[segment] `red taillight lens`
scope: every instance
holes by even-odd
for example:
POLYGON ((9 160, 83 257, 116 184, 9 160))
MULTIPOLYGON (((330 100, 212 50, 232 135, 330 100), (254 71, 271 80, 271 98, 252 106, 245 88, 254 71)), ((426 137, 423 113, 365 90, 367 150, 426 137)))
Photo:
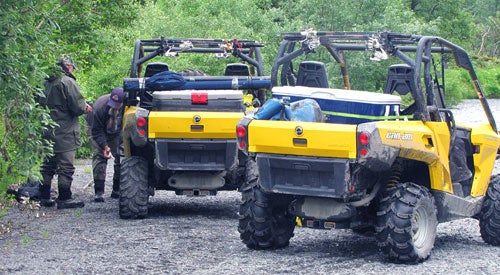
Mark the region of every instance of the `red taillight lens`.
POLYGON ((360 148, 359 154, 364 157, 368 155, 369 150, 366 148, 362 148, 361 150, 360 148))
POLYGON ((242 138, 246 136, 247 132, 246 133, 246 128, 242 126, 238 126, 236 130, 237 136, 238 138, 242 138))
POLYGON ((208 94, 206 93, 192 93, 191 96, 191 100, 192 104, 208 104, 208 94))
POLYGON ((138 132, 140 136, 145 136, 146 132, 144 129, 140 129, 139 131, 138 129, 138 132))
POLYGON ((139 117, 138 119, 137 117, 136 124, 139 127, 145 127, 147 122, 145 118, 143 117, 139 117))
POLYGON ((239 144, 239 148, 241 149, 245 149, 247 146, 245 141, 240 141, 239 144))
POLYGON ((365 133, 360 133, 358 137, 359 143, 362 145, 366 145, 370 142, 370 138, 369 134, 365 133))

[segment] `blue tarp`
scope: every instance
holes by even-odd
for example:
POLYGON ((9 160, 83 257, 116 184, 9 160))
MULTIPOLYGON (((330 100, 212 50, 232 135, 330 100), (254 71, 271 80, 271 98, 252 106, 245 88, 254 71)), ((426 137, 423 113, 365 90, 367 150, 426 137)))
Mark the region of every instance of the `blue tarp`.
POLYGON ((186 81, 183 76, 174 72, 170 71, 165 71, 156 74, 146 79, 145 86, 152 90, 171 90, 176 89, 184 85, 185 85, 186 81))
POLYGON ((315 100, 311 99, 305 99, 294 102, 288 104, 282 100, 273 98, 274 99, 267 100, 265 104, 255 113, 254 118, 260 120, 286 120, 293 121, 316 122, 323 122, 324 118, 319 105, 315 100))

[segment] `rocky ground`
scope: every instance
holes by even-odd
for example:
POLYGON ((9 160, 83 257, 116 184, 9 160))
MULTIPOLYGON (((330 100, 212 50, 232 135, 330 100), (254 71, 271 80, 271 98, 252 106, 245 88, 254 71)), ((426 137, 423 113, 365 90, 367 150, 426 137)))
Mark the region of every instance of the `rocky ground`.
MULTIPOLYGON (((54 208, 35 210, 28 210, 16 205, 0 220, 1 224, 9 224, 11 231, 0 235, 0 273, 11 274, 218 274, 435 274, 500 274, 500 248, 485 244, 480 236, 478 222, 473 219, 458 220, 439 225, 435 246, 431 257, 423 263, 415 265, 400 265, 390 263, 379 253, 375 238, 355 234, 348 230, 323 231, 297 227, 289 247, 273 251, 256 251, 248 249, 240 240, 237 232, 239 196, 237 192, 221 192, 215 197, 193 197, 175 196, 173 192, 159 191, 150 200, 149 218, 141 220, 123 220, 119 218, 117 200, 109 198, 111 187, 111 175, 108 175, 105 204, 92 202, 93 190, 87 186, 91 178, 90 160, 78 160, 73 192, 87 203, 83 209, 58 210, 54 208)), ((497 160, 496 173, 500 173, 500 165, 497 160)))

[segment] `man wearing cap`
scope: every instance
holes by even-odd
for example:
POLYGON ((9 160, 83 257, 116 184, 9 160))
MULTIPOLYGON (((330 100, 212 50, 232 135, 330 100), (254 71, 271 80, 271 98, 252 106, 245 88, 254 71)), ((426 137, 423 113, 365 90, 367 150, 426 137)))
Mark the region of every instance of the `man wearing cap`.
POLYGON ((38 99, 41 106, 50 110, 50 117, 59 125, 52 129, 47 129, 44 133, 44 139, 52 142, 54 155, 45 157, 41 165, 40 170, 43 180, 40 186, 40 205, 47 207, 54 206, 57 201, 57 209, 73 208, 84 207, 83 201, 73 199, 71 188, 75 169, 74 165, 75 153, 76 149, 81 146, 79 116, 92 111, 92 107, 87 104, 78 87, 73 71, 76 67, 72 59, 68 55, 64 55, 56 62, 56 68, 46 80, 44 84, 45 88, 45 97, 38 99), (56 173, 58 176, 58 197, 56 202, 50 198, 51 181, 56 173))
POLYGON ((119 198, 120 158, 120 151, 122 119, 123 118, 122 107, 125 95, 122 88, 117 87, 112 90, 111 94, 107 94, 100 97, 93 103, 93 113, 86 116, 86 120, 91 131, 91 143, 93 150, 92 164, 93 168, 94 189, 95 193, 94 202, 104 202, 103 194, 104 195, 106 172, 107 164, 107 160, 114 156, 113 189, 111 195, 112 198, 119 198))

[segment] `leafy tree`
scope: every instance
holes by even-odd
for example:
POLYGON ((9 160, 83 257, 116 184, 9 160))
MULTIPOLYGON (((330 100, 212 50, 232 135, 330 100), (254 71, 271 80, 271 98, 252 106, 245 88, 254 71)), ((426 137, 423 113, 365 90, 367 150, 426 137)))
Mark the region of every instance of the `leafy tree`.
POLYGON ((51 153, 51 144, 41 138, 41 130, 55 126, 46 110, 40 108, 35 101, 36 97, 43 96, 42 82, 57 58, 62 53, 68 53, 76 59, 80 68, 99 66, 104 54, 113 53, 114 33, 105 32, 103 29, 121 28, 125 27, 138 9, 132 8, 135 2, 104 0, 93 1, 81 0, 77 1, 11 0, 0 1, 0 94, 0 116, 2 120, 0 132, 0 189, 22 177, 37 175, 36 166, 44 156, 51 153), (105 48, 109 52, 102 52, 105 48))
POLYGON ((53 44, 50 40, 51 35, 56 26, 50 19, 44 24, 46 13, 54 8, 53 4, 43 1, 2 1, 0 5, 0 94, 0 108, 3 128, 1 132, 0 157, 0 185, 4 186, 9 183, 6 176, 14 180, 22 176, 29 176, 41 157, 50 152, 51 146, 40 137, 41 130, 53 125, 47 111, 39 108, 35 102, 35 98, 42 95, 41 82, 47 75, 43 72, 51 65, 46 61, 48 56, 52 56, 51 52, 53 44))

